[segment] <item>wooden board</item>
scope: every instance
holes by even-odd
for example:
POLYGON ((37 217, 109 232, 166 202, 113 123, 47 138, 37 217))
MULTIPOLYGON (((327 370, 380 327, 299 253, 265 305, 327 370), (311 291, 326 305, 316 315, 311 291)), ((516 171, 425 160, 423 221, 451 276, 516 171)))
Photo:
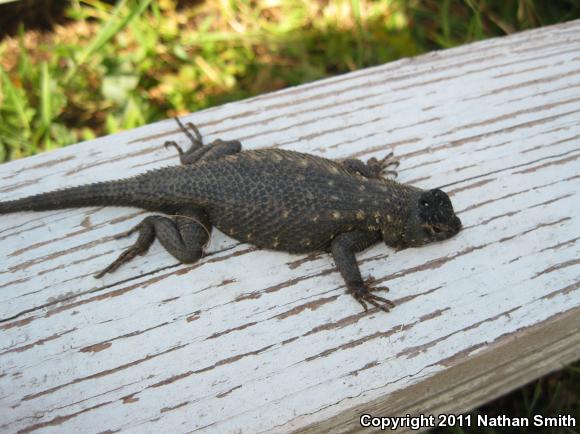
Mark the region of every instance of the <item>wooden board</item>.
MULTIPOLYGON (((285 432, 304 429, 335 432, 357 430, 359 413, 371 408, 378 417, 417 411, 465 410, 557 367, 579 356, 580 270, 579 250, 580 124, 580 20, 396 62, 192 114, 185 119, 197 123, 206 139, 241 139, 246 148, 276 147, 304 151, 332 158, 384 156, 391 148, 401 157, 400 180, 425 188, 441 187, 449 193, 466 227, 458 236, 443 243, 396 253, 380 244, 359 255, 362 273, 390 286, 397 307, 389 314, 374 312, 365 315, 346 291, 330 257, 325 255, 299 256, 257 250, 215 231, 206 258, 194 265, 180 265, 156 244, 146 256, 99 280, 92 276, 132 242, 112 238, 140 220, 145 213, 130 208, 92 208, 0 216, 0 432, 285 432)), ((159 123, 0 166, 0 199, 7 200, 60 187, 118 178, 177 163, 174 153, 161 146, 166 139, 187 143, 172 119, 159 123)))

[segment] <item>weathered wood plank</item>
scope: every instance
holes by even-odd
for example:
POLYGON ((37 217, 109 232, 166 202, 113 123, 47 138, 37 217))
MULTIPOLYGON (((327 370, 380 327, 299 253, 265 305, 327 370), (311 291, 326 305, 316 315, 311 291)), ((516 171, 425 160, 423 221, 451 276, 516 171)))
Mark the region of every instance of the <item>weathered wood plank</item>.
MULTIPOLYGON (((0 430, 8 432, 136 431, 283 432, 295 429, 356 429, 356 411, 367 408, 393 412, 408 409, 464 409, 556 366, 578 354, 577 331, 580 280, 578 204, 580 146, 580 22, 573 22, 396 62, 189 115, 207 138, 241 138, 246 148, 273 146, 314 153, 333 158, 382 156, 392 148, 402 159, 400 179, 424 187, 446 186, 466 227, 459 236, 442 244, 395 253, 379 245, 359 255, 363 273, 389 285, 397 308, 389 314, 359 312, 359 306, 347 294, 330 258, 322 254, 306 257, 260 251, 215 232, 206 258, 193 266, 181 266, 158 246, 114 274, 95 280, 91 275, 112 260, 127 242, 112 239, 142 218, 140 210, 97 208, 0 216, 0 330, 0 430), (459 374, 479 382, 478 370, 464 371, 468 366, 505 367, 504 375, 489 375, 490 387, 462 401, 436 401, 436 391, 415 407, 411 398, 426 384, 436 389, 448 383, 459 374), (558 348, 536 373, 530 368, 534 353, 526 356, 522 342, 533 342, 541 348, 558 348), (505 344, 521 349, 522 375, 508 382, 510 369, 518 359, 508 357, 505 344), (565 318, 568 327, 553 327, 565 318), (544 338, 529 341, 536 331, 544 338)), ((177 158, 160 145, 166 139, 186 142, 172 120, 0 166, 0 195, 5 200, 64 186, 116 178, 175 163, 177 158)))
MULTIPOLYGON (((553 370, 555 366, 562 366, 577 359, 580 342, 580 309, 573 309, 546 322, 503 336, 481 353, 459 363, 455 363, 464 356, 463 351, 442 362, 448 368, 422 381, 388 395, 355 407, 329 419, 311 425, 300 431, 308 433, 347 432, 360 432, 360 414, 385 415, 420 415, 460 414, 467 408, 474 408, 484 403, 491 398, 501 396, 506 390, 518 387, 528 382, 530 378, 546 374, 553 370)), ((418 432, 404 427, 396 432, 418 432)), ((473 419, 471 427, 477 426, 477 422, 473 419)), ((557 415, 543 414, 547 417, 556 417, 557 415)), ((470 432, 469 426, 464 426, 464 430, 470 432)))

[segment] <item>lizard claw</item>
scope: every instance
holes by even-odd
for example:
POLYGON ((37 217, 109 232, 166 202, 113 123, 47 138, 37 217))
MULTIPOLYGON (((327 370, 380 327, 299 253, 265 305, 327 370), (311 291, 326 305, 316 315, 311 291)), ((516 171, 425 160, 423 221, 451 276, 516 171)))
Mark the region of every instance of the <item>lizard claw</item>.
POLYGON ((192 144, 186 151, 174 141, 167 141, 163 144, 166 149, 172 147, 176 149, 182 164, 190 164, 199 158, 199 156, 195 157, 197 151, 204 147, 201 134, 198 129, 193 123, 189 122, 184 125, 177 117, 175 119, 181 129, 187 136, 192 144), (193 154, 194 159, 191 158, 193 154))
POLYGON ((204 145, 203 144, 202 135, 198 129, 192 122, 188 122, 184 125, 178 117, 174 117, 175 120, 178 124, 180 128, 187 136, 190 140, 194 149, 204 145), (192 130, 196 137, 188 130, 188 128, 192 130))
POLYGON ((131 260, 139 254, 145 253, 135 246, 132 246, 121 253, 117 259, 108 266, 99 272, 94 275, 94 278, 100 279, 106 274, 114 271, 119 268, 120 265, 131 260))
POLYGON ((381 160, 380 161, 381 165, 385 168, 390 167, 392 166, 397 167, 400 165, 400 161, 394 156, 394 152, 391 151, 388 155, 387 155, 381 160))
POLYGON ((164 143, 164 147, 167 149, 171 147, 175 148, 177 151, 179 155, 183 155, 184 152, 182 148, 174 141, 167 141, 164 143))
POLYGON ((105 268, 99 272, 94 275, 94 278, 102 278, 106 274, 112 272, 116 270, 123 264, 130 261, 134 258, 139 255, 143 255, 148 251, 149 246, 140 245, 137 241, 136 243, 121 253, 117 259, 105 268))
POLYGON ((139 236, 135 243, 120 254, 117 259, 104 269, 94 275, 95 278, 101 278, 106 274, 114 271, 120 267, 123 264, 130 261, 138 255, 144 255, 148 250, 155 238, 155 236, 152 225, 147 223, 149 218, 147 218, 127 231, 114 236, 114 239, 123 238, 129 236, 135 232, 139 232, 139 236))
POLYGON ((204 144, 203 143, 202 135, 198 129, 192 122, 189 122, 185 124, 185 126, 193 131, 196 137, 195 139, 189 138, 192 140, 192 144, 196 144, 196 141, 200 146, 204 144))
POLYGON ((400 165, 400 161, 394 157, 394 153, 391 151, 390 153, 380 160, 373 158, 369 159, 367 163, 369 166, 374 167, 377 172, 387 176, 391 176, 395 179, 398 175, 397 171, 389 168, 395 169, 400 165))
POLYGON ((372 293, 374 291, 382 290, 386 291, 390 290, 386 287, 377 287, 369 289, 365 286, 361 286, 351 290, 351 292, 354 297, 363 307, 366 313, 368 310, 367 302, 368 303, 385 312, 389 312, 390 308, 394 308, 395 304, 391 301, 385 298, 372 293))

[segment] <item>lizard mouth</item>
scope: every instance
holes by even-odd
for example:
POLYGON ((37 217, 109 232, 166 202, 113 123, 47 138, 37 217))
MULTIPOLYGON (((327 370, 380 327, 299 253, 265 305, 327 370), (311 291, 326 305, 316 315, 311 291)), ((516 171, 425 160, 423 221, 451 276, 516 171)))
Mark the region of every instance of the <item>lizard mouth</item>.
POLYGON ((460 231, 462 227, 462 223, 460 219, 456 216, 454 216, 449 226, 449 228, 452 236, 453 235, 457 234, 460 231))
POLYGON ((430 237, 434 240, 443 240, 453 236, 457 234, 461 230, 462 226, 462 222, 457 216, 453 216, 453 217, 450 221, 445 223, 425 224, 424 227, 430 237))

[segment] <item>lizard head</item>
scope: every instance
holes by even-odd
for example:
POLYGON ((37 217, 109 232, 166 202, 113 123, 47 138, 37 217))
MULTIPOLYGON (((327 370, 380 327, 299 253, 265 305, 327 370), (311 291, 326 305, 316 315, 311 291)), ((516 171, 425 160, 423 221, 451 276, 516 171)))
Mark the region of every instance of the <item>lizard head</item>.
POLYGON ((423 191, 415 198, 416 202, 411 204, 411 210, 405 223, 401 241, 403 246, 416 247, 424 245, 433 242, 444 240, 453 236, 459 232, 462 226, 461 221, 456 215, 448 195, 439 189, 434 189, 423 191))

